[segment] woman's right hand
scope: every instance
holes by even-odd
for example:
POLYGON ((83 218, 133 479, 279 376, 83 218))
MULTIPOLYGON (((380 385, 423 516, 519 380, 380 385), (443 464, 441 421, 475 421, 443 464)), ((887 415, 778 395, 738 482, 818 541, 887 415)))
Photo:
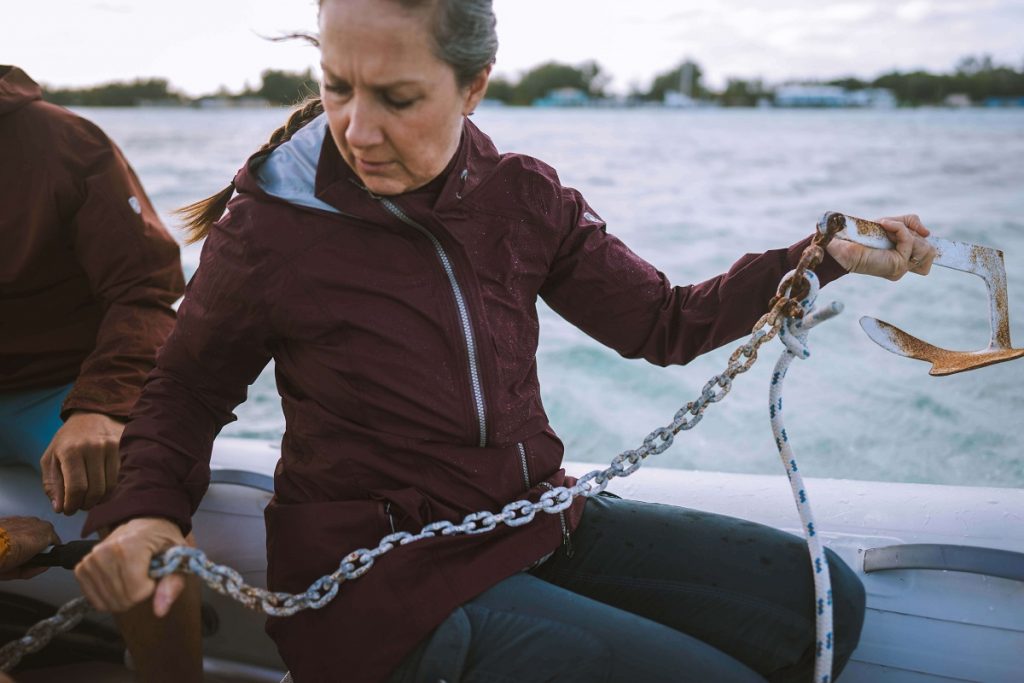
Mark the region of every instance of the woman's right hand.
POLYGON ((85 596, 95 609, 117 613, 124 612, 153 595, 153 612, 158 617, 165 616, 185 586, 185 576, 179 573, 168 575, 157 583, 149 577, 150 560, 156 555, 174 546, 188 544, 177 525, 163 518, 138 518, 121 525, 97 545, 76 567, 75 574, 85 596))

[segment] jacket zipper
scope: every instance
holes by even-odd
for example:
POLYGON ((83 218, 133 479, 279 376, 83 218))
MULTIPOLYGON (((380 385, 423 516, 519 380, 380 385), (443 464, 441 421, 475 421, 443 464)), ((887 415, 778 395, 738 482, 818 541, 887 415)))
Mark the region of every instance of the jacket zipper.
POLYGON ((425 235, 431 242, 448 278, 455 300, 467 350, 472 393, 477 416, 479 433, 478 446, 483 447, 487 445, 487 428, 484 397, 480 376, 477 349, 473 333, 469 310, 454 271, 450 258, 438 239, 428 230, 410 218, 393 202, 385 197, 376 197, 386 209, 403 222, 425 235))
MULTIPOLYGON (((565 548, 567 557, 571 558, 574 553, 572 545, 571 538, 565 518, 565 511, 560 511, 559 515, 563 537, 563 544, 565 548)), ((519 453, 526 491, 531 488, 525 445, 521 442, 516 444, 519 453)), ((541 486, 549 490, 554 489, 552 485, 546 482, 542 482, 541 486)))
MULTIPOLYGON (((574 551, 572 544, 571 537, 565 517, 565 510, 559 512, 559 516, 561 525, 563 540, 566 556, 569 558, 573 557, 574 551)), ((525 448, 524 443, 518 442, 517 447, 520 457, 524 477, 524 481, 527 491, 531 488, 525 448)), ((540 485, 549 490, 554 488, 549 482, 541 482, 540 485)))
POLYGON ((528 467, 527 462, 526 453, 524 445, 521 442, 517 444, 518 453, 519 452, 523 475, 525 488, 528 491, 531 487, 528 467))

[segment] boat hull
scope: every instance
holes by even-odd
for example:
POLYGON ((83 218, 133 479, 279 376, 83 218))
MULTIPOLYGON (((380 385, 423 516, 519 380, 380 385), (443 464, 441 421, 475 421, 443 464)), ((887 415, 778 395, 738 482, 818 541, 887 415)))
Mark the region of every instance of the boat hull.
MULTIPOLYGON (((899 568, 864 572, 864 557, 869 550, 912 544, 978 547, 1003 551, 1012 559, 1024 551, 1024 490, 818 479, 807 479, 806 485, 824 542, 860 575, 868 595, 868 608, 861 642, 841 680, 845 683, 933 683, 952 681, 1020 682, 1024 665, 1024 580, 966 572, 899 568)), ((266 585, 264 514, 279 453, 275 445, 258 441, 222 439, 216 443, 213 463, 214 481, 195 519, 196 541, 214 561, 235 567, 252 585, 266 585)), ((608 489, 625 497, 698 509, 755 520, 799 535, 800 524, 785 476, 779 476, 669 470, 646 466, 628 478, 614 480, 608 489)), ((211 667, 239 671, 237 680, 278 681, 284 670, 272 643, 262 630, 263 618, 208 590, 203 598, 217 613, 220 628, 203 643, 211 667)), ((38 475, 26 467, 5 467, 0 478, 0 515, 31 514, 53 520, 63 540, 76 539, 83 519, 53 515, 38 484, 38 475)), ((27 581, 0 583, 0 591, 32 597, 57 606, 79 594, 72 573, 56 570, 27 581)), ((600 466, 568 462, 569 472, 578 475, 600 466)), ((338 548, 339 557, 352 549, 338 548)))

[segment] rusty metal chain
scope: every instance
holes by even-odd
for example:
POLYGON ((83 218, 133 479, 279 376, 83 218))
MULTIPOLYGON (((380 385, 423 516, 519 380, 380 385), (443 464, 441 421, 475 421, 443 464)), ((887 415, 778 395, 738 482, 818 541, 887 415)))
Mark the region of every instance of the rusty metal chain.
POLYGON ((73 628, 88 614, 94 610, 84 597, 78 597, 63 605, 54 616, 41 621, 32 626, 25 635, 0 647, 0 671, 8 672, 16 666, 24 656, 35 652, 43 648, 56 636, 73 628))

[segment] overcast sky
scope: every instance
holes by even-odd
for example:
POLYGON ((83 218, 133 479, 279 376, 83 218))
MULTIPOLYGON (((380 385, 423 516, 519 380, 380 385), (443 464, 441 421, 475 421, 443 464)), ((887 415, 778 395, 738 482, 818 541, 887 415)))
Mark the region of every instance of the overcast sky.
MULTIPOLYGON (((800 77, 876 76, 888 69, 950 71, 960 56, 988 53, 998 62, 1021 68, 1024 58, 1024 2, 1020 0, 495 0, 500 43, 497 72, 513 76, 548 59, 574 63, 593 58, 612 76, 611 89, 624 93, 631 85, 648 86, 652 77, 689 57, 702 65, 708 83, 718 88, 728 77, 763 77, 771 83, 800 77)), ((315 31, 315 0, 103 0, 71 0, 37 1, 1 0, 0 62, 20 65, 38 81, 63 87, 162 75, 190 95, 204 94, 224 85, 233 90, 259 82, 259 73, 266 68, 295 70, 317 65, 316 50, 303 45, 271 43, 259 37, 297 30, 315 31)))

